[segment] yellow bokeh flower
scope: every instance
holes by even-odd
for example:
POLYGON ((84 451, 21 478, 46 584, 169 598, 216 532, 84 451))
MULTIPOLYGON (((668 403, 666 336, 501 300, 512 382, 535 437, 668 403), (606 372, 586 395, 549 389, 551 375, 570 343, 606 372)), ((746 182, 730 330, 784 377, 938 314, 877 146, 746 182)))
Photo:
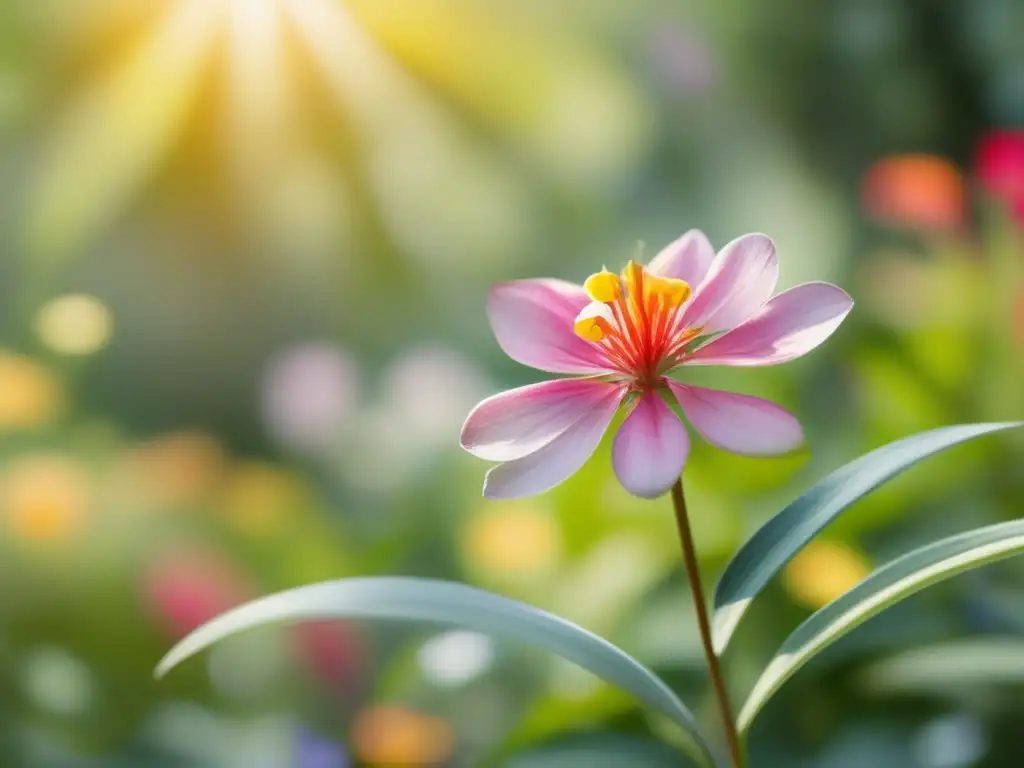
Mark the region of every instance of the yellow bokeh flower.
POLYGON ((221 509, 226 519, 237 529, 253 535, 268 535, 287 523, 288 519, 304 511, 309 500, 307 490, 299 477, 282 468, 267 463, 255 461, 243 461, 235 465, 230 471, 225 481, 221 499, 221 509))
POLYGON ((11 533, 19 538, 30 541, 45 541, 70 538, 84 523, 89 509, 91 492, 89 474, 78 464, 65 456, 44 454, 24 457, 11 464, 0 479, 0 502, 11 533))
POLYGON ((469 519, 463 532, 462 545, 465 559, 473 568, 486 573, 515 577, 530 576, 547 572, 557 564, 561 554, 561 540, 557 525, 552 514, 530 502, 490 502, 469 519))
POLYGON ((155 499, 160 506, 196 506, 208 502, 224 477, 227 461, 224 449, 214 437, 200 432, 178 432, 166 434, 141 444, 128 453, 121 468, 122 480, 128 487, 129 495, 155 499))
POLYGON ((816 540, 807 545, 785 568, 782 576, 783 584, 795 601, 814 609, 822 607, 842 595, 868 575, 871 569, 870 563, 862 553, 845 544, 823 540, 816 540))
POLYGON ((14 430, 31 429, 43 426, 53 421, 59 413, 63 404, 63 392, 59 382, 48 369, 27 358, 0 351, 0 430, 14 430))

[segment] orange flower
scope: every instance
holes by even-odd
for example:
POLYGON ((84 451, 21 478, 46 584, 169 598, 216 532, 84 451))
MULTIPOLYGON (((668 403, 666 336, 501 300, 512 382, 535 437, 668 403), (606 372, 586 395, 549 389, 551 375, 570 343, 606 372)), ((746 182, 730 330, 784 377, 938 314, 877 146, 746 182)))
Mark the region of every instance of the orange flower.
POLYGON ((370 708, 360 713, 353 724, 352 738, 358 757, 365 762, 382 766, 421 766, 438 765, 450 757, 454 746, 454 737, 451 727, 443 720, 423 715, 399 706, 381 706, 370 708))
POLYGON ((869 215, 879 221, 893 226, 932 231, 948 231, 961 227, 966 217, 966 194, 963 176, 954 164, 943 158, 927 155, 894 155, 877 161, 865 174, 861 188, 862 206, 869 215))

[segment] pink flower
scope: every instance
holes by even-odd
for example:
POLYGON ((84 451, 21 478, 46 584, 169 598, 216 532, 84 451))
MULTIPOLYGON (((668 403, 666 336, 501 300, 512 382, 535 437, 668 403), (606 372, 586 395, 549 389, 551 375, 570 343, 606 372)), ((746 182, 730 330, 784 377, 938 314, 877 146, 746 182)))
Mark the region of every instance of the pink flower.
POLYGON ((577 375, 525 386, 487 398, 470 413, 462 430, 461 446, 478 457, 500 463, 486 474, 483 494, 490 498, 524 497, 550 489, 577 471, 595 451, 621 404, 629 411, 613 441, 613 466, 622 485, 634 495, 653 499, 668 490, 681 473, 691 447, 687 431, 670 404, 678 403, 693 428, 713 445, 741 454, 770 455, 788 452, 802 444, 803 434, 797 419, 783 408, 760 398, 684 384, 666 375, 685 365, 759 366, 782 363, 804 355, 830 337, 854 305, 844 290, 827 283, 806 283, 772 297, 779 273, 774 243, 762 234, 745 235, 729 243, 716 255, 706 236, 694 229, 664 248, 646 268, 630 262, 620 277, 605 270, 589 277, 583 286, 555 279, 521 280, 498 285, 491 292, 488 308, 492 328, 502 349, 517 362, 548 372, 577 375))
POLYGON ((165 554, 152 565, 144 580, 145 595, 156 617, 173 636, 182 637, 216 616, 250 599, 255 590, 247 577, 230 562, 215 551, 199 550, 174 550, 165 554))
POLYGON ((977 147, 975 163, 976 173, 987 192, 994 197, 1007 203, 1017 221, 1024 225, 1024 130, 1000 130, 991 132, 981 139, 977 147))

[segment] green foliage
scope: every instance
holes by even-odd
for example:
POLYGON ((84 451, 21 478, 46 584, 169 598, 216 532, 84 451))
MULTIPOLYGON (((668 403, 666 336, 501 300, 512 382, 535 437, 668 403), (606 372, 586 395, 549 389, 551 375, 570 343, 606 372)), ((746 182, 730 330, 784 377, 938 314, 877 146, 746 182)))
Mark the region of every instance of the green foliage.
POLYGON ((810 617, 788 637, 756 683, 738 718, 739 729, 747 730, 755 717, 775 692, 793 675, 816 655, 873 616, 927 587, 966 571, 1024 552, 1024 521, 1013 521, 975 530, 939 541, 911 552, 878 569, 847 593, 810 617))
POLYGON ((574 624, 516 601, 464 585, 420 579, 385 577, 328 582, 299 588, 256 600, 229 612, 196 630, 167 654, 156 670, 159 677, 187 658, 226 637, 254 627, 286 621, 369 618, 438 623, 457 626, 531 644, 556 653, 637 696, 642 701, 673 720, 686 735, 704 763, 712 763, 710 750, 698 731, 693 715, 662 681, 625 652, 574 624))
MULTIPOLYGON (((341 580, 301 587, 247 603, 202 626, 174 647, 159 664, 156 675, 161 676, 188 658, 224 638, 258 626, 286 621, 367 618, 439 623, 470 629, 538 646, 566 658, 628 692, 673 721, 687 737, 693 756, 708 766, 715 762, 692 714, 664 682, 621 649, 566 620, 496 594, 458 584, 422 579, 382 577, 341 580)), ((728 564, 715 596, 716 652, 722 654, 740 618, 767 583, 837 515, 892 477, 921 460, 970 439, 1019 425, 1008 423, 952 426, 909 437, 878 449, 836 470, 768 521, 728 564)), ((746 733, 756 716, 781 686, 811 659, 868 619, 932 584, 1024 551, 1024 521, 1012 521, 966 532, 915 550, 877 569, 851 589, 807 619, 787 639, 758 678, 738 717, 738 729, 746 733)), ((670 759, 649 745, 613 739, 607 742, 558 747, 521 756, 512 765, 530 768, 552 765, 618 765, 628 754, 632 765, 660 766, 670 759)))
POLYGON ((713 633, 716 653, 722 654, 751 601, 786 564, 817 534, 846 509, 880 485, 924 458, 976 437, 1020 425, 1008 424, 964 425, 942 428, 903 439, 880 448, 845 465, 817 483, 803 495, 772 518, 747 541, 729 563, 716 588, 714 599, 713 633))

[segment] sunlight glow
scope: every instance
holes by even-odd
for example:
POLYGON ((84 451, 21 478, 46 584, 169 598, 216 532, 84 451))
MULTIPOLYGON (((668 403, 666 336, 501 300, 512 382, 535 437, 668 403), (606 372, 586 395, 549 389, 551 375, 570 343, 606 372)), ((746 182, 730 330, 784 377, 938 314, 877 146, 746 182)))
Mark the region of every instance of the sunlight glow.
POLYGON ((178 136, 196 100, 199 80, 212 52, 211 42, 218 17, 217 6, 205 0, 181 0, 160 24, 159 30, 137 47, 120 66, 83 93, 60 124, 50 152, 40 171, 36 203, 28 224, 29 244, 45 254, 61 254, 109 222, 135 193, 178 136), (89 179, 88 188, 67 181, 89 179))
POLYGON ((287 143, 291 135, 289 121, 295 111, 290 101, 288 74, 285 65, 281 24, 284 13, 281 0, 227 0, 228 98, 229 102, 224 139, 238 189, 243 195, 251 195, 257 192, 261 184, 269 183, 287 150, 287 143))
POLYGON ((510 254, 529 236, 524 224, 532 218, 527 212, 532 203, 522 182, 506 173, 499 157, 431 98, 429 93, 378 44, 342 4, 328 0, 292 0, 287 7, 299 33, 333 93, 339 116, 354 125, 362 159, 381 213, 394 237, 412 255, 430 263, 464 258, 467 267, 494 262, 479 256, 498 242, 510 254), (453 242, 465 241, 464 254, 456 253, 453 242), (433 233, 433 238, 423 238, 425 230, 433 233))
POLYGON ((375 214, 403 254, 421 263, 427 277, 450 265, 492 276, 508 261, 518 260, 536 237, 543 211, 528 174, 519 174, 494 140, 533 160, 542 176, 600 197, 607 181, 616 181, 645 145, 645 104, 611 65, 573 37, 555 33, 534 37, 530 14, 498 20, 450 0, 412 6, 341 0, 166 0, 143 11, 124 5, 116 20, 87 25, 80 45, 101 43, 107 53, 95 75, 86 74, 44 145, 23 233, 32 254, 51 260, 69 256, 117 223, 173 166, 201 174, 204 194, 229 200, 229 226, 236 222, 269 252, 289 252, 298 263, 357 245, 362 233, 353 225, 362 206, 375 214))

